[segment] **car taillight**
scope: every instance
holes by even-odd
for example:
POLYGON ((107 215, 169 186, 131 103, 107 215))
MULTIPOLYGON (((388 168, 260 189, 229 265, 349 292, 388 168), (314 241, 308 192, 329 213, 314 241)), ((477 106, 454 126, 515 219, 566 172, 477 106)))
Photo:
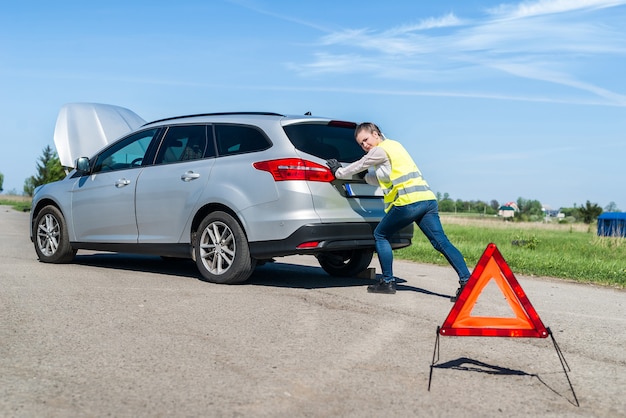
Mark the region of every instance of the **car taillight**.
POLYGON ((330 182, 335 179, 328 167, 306 160, 295 158, 288 158, 284 159, 279 159, 252 163, 255 168, 262 171, 266 171, 271 173, 275 181, 301 180, 325 182, 330 182))

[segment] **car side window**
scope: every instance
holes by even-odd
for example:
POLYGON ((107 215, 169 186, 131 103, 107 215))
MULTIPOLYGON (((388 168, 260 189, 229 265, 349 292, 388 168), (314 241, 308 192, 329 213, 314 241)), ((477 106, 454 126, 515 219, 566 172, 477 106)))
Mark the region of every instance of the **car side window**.
POLYGON ((149 146, 159 129, 151 129, 134 134, 126 138, 121 140, 97 156, 92 173, 119 170, 141 166, 149 146))
POLYGON ((156 157, 155 164, 165 164, 177 162, 195 160, 215 156, 215 153, 212 141, 207 141, 207 129, 206 125, 185 125, 181 126, 172 126, 168 128, 156 157))
POLYGON ((271 144, 266 136, 258 129, 250 126, 238 125, 214 125, 215 137, 217 145, 218 153, 221 156, 245 153, 250 152, 261 151, 269 148, 271 144))

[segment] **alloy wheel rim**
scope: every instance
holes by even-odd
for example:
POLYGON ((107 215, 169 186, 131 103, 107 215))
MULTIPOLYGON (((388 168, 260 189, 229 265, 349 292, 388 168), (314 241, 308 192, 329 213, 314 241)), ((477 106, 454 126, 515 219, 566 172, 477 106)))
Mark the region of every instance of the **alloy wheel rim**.
POLYGON ((224 222, 216 221, 209 224, 202 233, 200 244, 200 255, 203 265, 211 274, 218 275, 224 274, 233 264, 236 252, 236 244, 232 230, 224 222))
POLYGON ((56 253, 59 247, 60 229, 59 221, 51 214, 46 214, 39 222, 37 230, 37 236, 38 246, 41 252, 46 256, 50 256, 56 253))

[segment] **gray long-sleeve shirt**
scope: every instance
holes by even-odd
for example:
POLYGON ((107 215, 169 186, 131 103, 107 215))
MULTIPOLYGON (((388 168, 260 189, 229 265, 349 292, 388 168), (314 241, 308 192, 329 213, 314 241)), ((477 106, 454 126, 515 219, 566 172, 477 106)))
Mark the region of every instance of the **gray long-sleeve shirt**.
POLYGON ((369 184, 377 186, 379 185, 378 179, 380 179, 384 182, 388 182, 391 169, 390 162, 386 152, 380 147, 377 146, 372 148, 360 159, 345 167, 340 168, 335 172, 335 178, 348 179, 355 174, 362 172, 371 167, 375 167, 374 172, 368 171, 364 179, 369 184))

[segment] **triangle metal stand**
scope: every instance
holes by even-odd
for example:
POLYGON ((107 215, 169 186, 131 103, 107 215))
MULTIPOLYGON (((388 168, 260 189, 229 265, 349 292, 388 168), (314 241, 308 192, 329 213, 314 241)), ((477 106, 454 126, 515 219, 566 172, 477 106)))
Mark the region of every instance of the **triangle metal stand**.
MULTIPOLYGON (((556 341, 552 332, 548 326, 547 331, 551 338, 556 352, 567 380, 575 401, 575 405, 580 408, 580 405, 569 376, 568 371, 572 371, 571 370, 559 346, 556 341)), ((428 386, 428 391, 430 391, 432 379, 433 371, 435 367, 437 362, 439 362, 440 346, 439 340, 441 327, 437 326, 436 337, 432 360, 430 367, 428 386)))

